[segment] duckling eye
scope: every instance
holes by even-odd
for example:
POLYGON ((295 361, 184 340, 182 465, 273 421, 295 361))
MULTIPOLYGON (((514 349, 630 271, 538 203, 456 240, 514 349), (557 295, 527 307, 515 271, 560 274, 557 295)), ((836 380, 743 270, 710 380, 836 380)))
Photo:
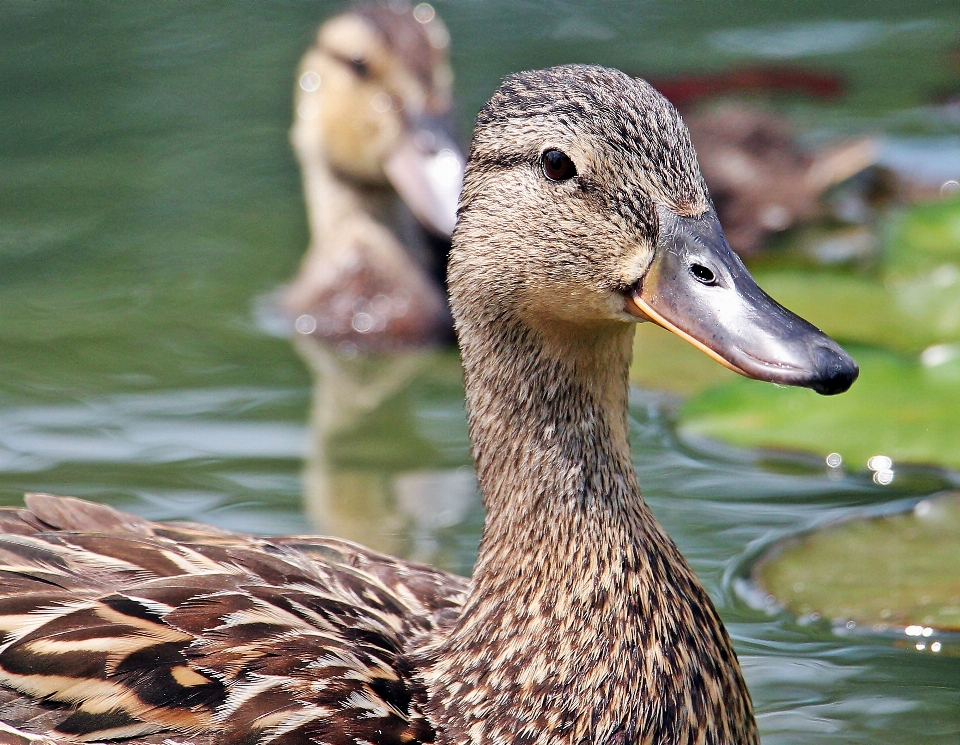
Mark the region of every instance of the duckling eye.
POLYGON ((364 79, 368 77, 370 73, 369 64, 365 59, 358 57, 354 57, 349 59, 347 63, 351 71, 359 78, 364 79))
POLYGON ((543 153, 541 160, 543 172, 547 178, 553 181, 565 181, 577 175, 577 171, 575 166, 571 159, 564 153, 557 149, 549 149, 543 153))
POLYGON ((690 268, 691 273, 697 281, 705 285, 710 286, 716 285, 717 281, 714 272, 707 267, 699 264, 693 264, 690 268))

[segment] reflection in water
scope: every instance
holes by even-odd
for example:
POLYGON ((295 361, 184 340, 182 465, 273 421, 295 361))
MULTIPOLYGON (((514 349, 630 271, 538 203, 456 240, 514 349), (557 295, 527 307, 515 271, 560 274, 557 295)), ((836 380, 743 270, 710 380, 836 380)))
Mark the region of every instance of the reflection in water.
POLYGON ((310 425, 310 445, 304 472, 304 509, 316 530, 353 540, 383 552, 436 562, 438 549, 437 534, 461 522, 477 501, 477 486, 465 452, 459 452, 460 467, 432 441, 409 402, 417 387, 432 378, 454 396, 462 396, 458 358, 454 353, 420 350, 378 356, 343 355, 307 337, 298 337, 296 347, 314 375, 310 425), (445 374, 438 380, 437 370, 445 374))

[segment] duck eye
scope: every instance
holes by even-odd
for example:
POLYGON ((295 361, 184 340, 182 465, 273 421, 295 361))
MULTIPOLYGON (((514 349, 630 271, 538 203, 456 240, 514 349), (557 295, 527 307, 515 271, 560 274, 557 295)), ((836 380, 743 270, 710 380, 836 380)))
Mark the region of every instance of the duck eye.
POLYGON ((564 153, 557 149, 549 149, 543 153, 541 160, 543 172, 547 178, 553 181, 565 181, 577 175, 577 171, 575 166, 571 159, 564 153))
POLYGON ((717 284, 715 273, 707 267, 699 264, 693 264, 690 268, 691 273, 697 281, 705 285, 711 286, 717 284))

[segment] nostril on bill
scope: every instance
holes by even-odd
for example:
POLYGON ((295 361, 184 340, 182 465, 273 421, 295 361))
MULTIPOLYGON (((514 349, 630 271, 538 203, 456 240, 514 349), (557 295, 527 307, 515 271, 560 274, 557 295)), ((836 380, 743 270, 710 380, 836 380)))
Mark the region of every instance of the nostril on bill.
POLYGON ((812 386, 813 390, 822 395, 833 395, 846 392, 857 378, 859 374, 859 368, 856 362, 842 350, 821 346, 816 349, 813 354, 818 373, 812 386))

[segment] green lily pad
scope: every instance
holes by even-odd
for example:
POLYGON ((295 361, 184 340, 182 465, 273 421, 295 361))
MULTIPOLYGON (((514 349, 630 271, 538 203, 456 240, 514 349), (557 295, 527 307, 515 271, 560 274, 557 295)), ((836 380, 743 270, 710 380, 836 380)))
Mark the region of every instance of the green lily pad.
POLYGON ((755 277, 762 288, 780 303, 834 337, 849 343, 869 344, 907 351, 917 351, 942 340, 934 334, 929 333, 895 311, 896 295, 877 279, 856 275, 827 272, 785 270, 756 272, 755 277))
POLYGON ((838 622, 846 622, 877 629, 903 627, 924 646, 931 629, 960 631, 960 491, 923 501, 908 513, 842 522, 777 545, 760 560, 753 569, 753 580, 790 612, 798 616, 818 616, 838 622))
POLYGON ((664 391, 684 396, 689 396, 715 385, 731 381, 739 376, 725 368, 681 338, 652 323, 642 323, 637 326, 634 347, 634 357, 630 372, 631 382, 642 387, 664 391))
POLYGON ((960 199, 953 199, 917 205, 900 214, 892 223, 884 254, 885 272, 890 276, 913 276, 922 275, 945 265, 952 265, 960 270, 960 199))
POLYGON ((884 241, 885 247, 879 273, 875 276, 826 270, 811 270, 808 262, 802 267, 771 259, 762 262, 754 273, 758 283, 781 303, 833 336, 847 342, 876 345, 908 352, 917 352, 935 344, 960 341, 960 200, 951 200, 914 206, 891 219, 884 241))
POLYGON ((863 467, 873 455, 886 455, 896 463, 941 464, 960 469, 960 345, 941 345, 928 350, 921 361, 877 349, 852 350, 861 367, 861 377, 848 392, 836 397, 822 397, 806 389, 782 388, 739 378, 704 392, 685 403, 680 412, 679 428, 682 435, 716 438, 736 445, 806 451, 823 456, 838 452, 846 463, 863 467))

